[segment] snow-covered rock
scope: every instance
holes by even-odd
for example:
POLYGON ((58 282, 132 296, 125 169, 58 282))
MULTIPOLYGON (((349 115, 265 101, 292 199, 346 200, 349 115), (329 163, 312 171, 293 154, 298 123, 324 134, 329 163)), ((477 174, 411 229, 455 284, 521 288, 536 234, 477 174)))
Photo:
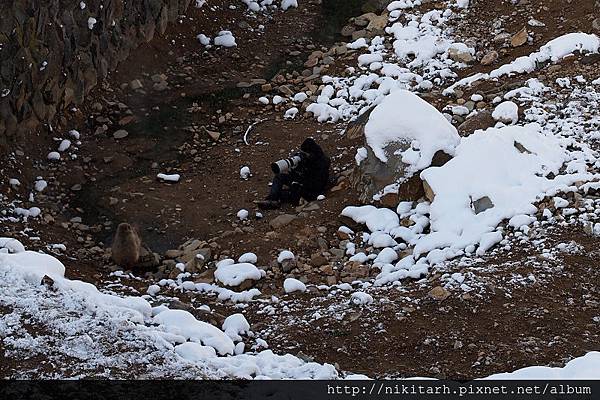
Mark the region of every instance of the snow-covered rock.
POLYGON ((211 39, 204 34, 199 34, 198 33, 197 38, 201 44, 205 46, 209 46, 211 42, 211 39))
POLYGON ((302 92, 295 94, 292 101, 301 103, 303 102, 308 98, 307 94, 303 92, 302 92))
POLYGON ((499 104, 493 111, 492 116, 495 120, 501 122, 505 124, 515 124, 518 120, 518 105, 511 101, 506 101, 499 104))
POLYGON ((296 0, 281 0, 281 9, 285 11, 286 10, 293 7, 293 8, 297 8, 298 6, 298 1, 296 0))
POLYGON ((395 191, 401 191, 405 188, 414 193, 410 197, 420 197, 420 181, 411 185, 406 182, 418 172, 430 166, 434 161, 438 165, 454 153, 454 148, 458 145, 460 138, 457 131, 439 111, 416 95, 406 90, 397 90, 389 95, 368 114, 368 119, 364 125, 365 146, 351 180, 353 187, 359 192, 360 200, 364 202, 370 202, 374 196, 388 187, 396 185, 395 191), (399 188, 404 184, 404 188, 399 188))
POLYGON ((59 145, 58 150, 59 152, 63 152, 70 148, 71 144, 71 141, 67 139, 63 139, 59 145))
POLYGON ((46 181, 40 178, 37 179, 34 185, 34 189, 38 192, 43 192, 41 191, 45 190, 48 185, 46 181))
POLYGON ((427 182, 435 194, 435 198, 430 207, 431 233, 419 240, 414 249, 415 256, 437 248, 462 249, 469 245, 488 247, 500 240, 502 235, 497 232, 491 232, 502 220, 521 215, 530 215, 538 210, 533 204, 545 193, 562 184, 568 184, 577 179, 577 174, 556 180, 546 176, 551 172, 558 175, 561 167, 570 157, 555 137, 542 135, 539 124, 532 124, 525 126, 509 126, 478 131, 462 140, 456 151, 455 157, 442 167, 427 169, 421 173, 421 178, 427 182), (485 197, 489 198, 493 206, 476 214, 473 208, 473 203, 485 197))
POLYGON ((306 285, 302 282, 296 279, 292 278, 287 278, 284 282, 284 289, 285 293, 291 293, 299 291, 300 292, 305 292, 306 290, 306 285))
POLYGON ((396 1, 391 1, 387 6, 387 11, 392 11, 400 9, 408 9, 417 6, 421 4, 421 0, 394 0, 396 1))
POLYGON ((281 263, 285 261, 286 260, 295 259, 295 255, 290 251, 286 250, 282 250, 278 256, 278 260, 277 258, 278 263, 281 263))
POLYGON ((469 47, 463 43, 454 43, 449 47, 448 51, 448 57, 454 61, 464 63, 470 63, 474 61, 474 53, 475 53, 474 49, 469 47))
POLYGON ((21 242, 16 239, 3 237, 0 237, 0 253, 4 251, 10 253, 20 253, 25 252, 25 248, 22 244, 21 242))
POLYGON ((75 140, 79 140, 80 138, 80 132, 76 130, 71 130, 67 133, 75 140))
POLYGON ((257 255, 253 253, 249 252, 241 255, 238 260, 238 263, 247 263, 256 264, 257 260, 257 255))
POLYGON ((204 345, 213 347, 220 355, 233 354, 234 350, 234 343, 225 333, 218 328, 212 325, 202 321, 198 321, 192 314, 184 310, 167 310, 160 313, 153 318, 153 323, 157 324, 167 332, 183 336, 186 340, 190 340, 201 343, 204 345))
POLYGON ((558 209, 568 207, 569 203, 569 201, 565 199, 558 196, 555 196, 553 199, 554 207, 558 209))
POLYGON ((289 109, 285 111, 284 118, 287 119, 294 119, 298 113, 299 111, 300 110, 296 107, 292 107, 289 109))
POLYGON ((226 335, 230 337, 234 341, 241 341, 242 339, 239 334, 246 334, 250 329, 250 325, 243 314, 238 313, 229 316, 225 320, 223 324, 222 328, 226 335))
POLYGON ((370 205, 360 206, 361 207, 349 206, 343 209, 341 215, 353 219, 355 222, 365 224, 371 232, 379 231, 389 233, 395 228, 399 226, 399 217, 395 212, 386 208, 378 208, 370 205))
POLYGON ((362 305, 369 304, 373 303, 374 300, 372 296, 364 292, 356 292, 351 295, 351 302, 356 305, 362 305))
POLYGON ((374 265, 381 264, 390 264, 397 260, 398 259, 398 255, 396 251, 391 248, 387 247, 386 247, 378 254, 376 258, 373 262, 374 265))
POLYGON ((234 35, 229 31, 222 31, 218 33, 218 34, 214 39, 213 41, 216 46, 229 47, 233 47, 237 46, 234 35))
POLYGON ((244 180, 248 180, 251 175, 251 172, 249 167, 247 166, 243 166, 240 170, 240 178, 244 180))
POLYGON ((159 285, 150 285, 147 290, 147 294, 151 296, 154 296, 159 293, 161 288, 160 287, 159 285))
POLYGON ((215 280, 229 286, 238 286, 248 280, 258 280, 265 276, 265 271, 257 268, 256 266, 250 263, 245 263, 231 264, 219 264, 214 274, 215 280))
POLYGON ((237 216, 240 220, 244 220, 248 219, 249 215, 249 211, 245 209, 240 209, 237 214, 237 216))
POLYGON ((206 360, 210 358, 217 357, 216 350, 212 347, 208 346, 204 346, 198 343, 192 342, 186 342, 181 344, 174 347, 174 351, 181 357, 189 361, 194 362, 201 362, 206 360))

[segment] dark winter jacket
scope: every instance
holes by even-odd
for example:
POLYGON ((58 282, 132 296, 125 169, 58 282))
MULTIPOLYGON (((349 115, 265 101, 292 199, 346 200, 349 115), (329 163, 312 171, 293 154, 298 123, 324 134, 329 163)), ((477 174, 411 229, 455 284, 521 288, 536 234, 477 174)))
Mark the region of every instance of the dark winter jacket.
POLYGON ((300 195, 307 200, 311 201, 316 199, 320 194, 324 194, 327 188, 329 181, 329 173, 331 162, 329 158, 318 144, 311 138, 307 138, 302 144, 300 149, 305 155, 304 159, 298 167, 293 172, 293 178, 301 185, 300 195))

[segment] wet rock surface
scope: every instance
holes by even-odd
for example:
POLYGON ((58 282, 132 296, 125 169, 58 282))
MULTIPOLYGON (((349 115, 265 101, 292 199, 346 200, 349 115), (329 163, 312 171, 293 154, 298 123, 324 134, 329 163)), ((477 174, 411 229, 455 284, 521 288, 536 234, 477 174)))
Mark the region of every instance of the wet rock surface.
POLYGON ((84 3, 74 2, 37 1, 19 0, 4 8, 0 22, 0 86, 2 90, 0 102, 0 150, 6 150, 7 143, 36 130, 40 125, 62 119, 65 108, 82 104, 87 94, 136 48, 141 44, 151 41, 155 34, 163 34, 169 23, 185 12, 191 0, 115 1, 106 3, 98 0, 89 0, 84 3))

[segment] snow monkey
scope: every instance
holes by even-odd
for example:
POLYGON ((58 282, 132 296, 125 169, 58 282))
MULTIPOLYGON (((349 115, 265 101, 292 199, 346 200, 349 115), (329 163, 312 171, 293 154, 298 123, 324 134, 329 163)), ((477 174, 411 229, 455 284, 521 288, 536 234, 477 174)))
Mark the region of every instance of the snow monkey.
POLYGON ((127 267, 132 267, 136 265, 140 258, 142 242, 138 232, 129 223, 122 223, 118 225, 112 244, 112 258, 117 265, 127 267))

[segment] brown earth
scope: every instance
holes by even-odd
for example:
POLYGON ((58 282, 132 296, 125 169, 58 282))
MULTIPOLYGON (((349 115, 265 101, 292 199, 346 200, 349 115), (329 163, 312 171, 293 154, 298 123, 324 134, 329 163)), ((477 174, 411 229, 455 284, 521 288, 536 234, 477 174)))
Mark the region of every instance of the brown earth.
MULTIPOLYGON (((261 85, 240 89, 236 83, 300 72, 310 51, 334 44, 327 28, 332 16, 324 15, 319 1, 301 1, 299 9, 253 20, 225 7, 226 1, 211 1, 221 12, 193 9, 165 34, 140 48, 91 97, 83 108, 73 112, 71 122, 83 135, 77 159, 45 172, 37 159, 45 159, 50 143, 46 136, 34 136, 21 146, 29 157, 7 162, 1 175, 9 178, 13 173, 30 181, 37 175, 55 174, 45 196, 38 196, 38 203, 55 211, 54 223, 29 223, 43 240, 39 242, 22 239, 26 247, 41 248, 40 243, 65 243, 69 252, 59 256, 67 267, 67 276, 103 285, 114 281, 102 257, 118 222, 133 222, 141 228, 146 243, 160 254, 194 237, 217 243, 215 259, 254 251, 261 260, 272 260, 281 249, 291 249, 306 259, 319 250, 319 236, 334 248, 339 242, 334 233, 342 222, 338 217, 343 206, 356 203, 356 195, 347 189, 329 193, 318 210, 302 213, 301 217, 273 234, 268 222, 280 211, 264 211, 264 218, 241 223, 235 215, 240 208, 255 212, 253 201, 265 196, 271 176, 269 163, 289 154, 306 136, 315 136, 333 159, 334 173, 350 170, 359 141, 351 142, 339 135, 344 125, 320 124, 301 112, 295 121, 281 119, 286 106, 260 105, 261 85), (202 31, 211 37, 222 28, 232 30, 238 42, 238 48, 202 50, 195 36, 202 31), (152 75, 165 73, 170 88, 160 92, 152 90, 152 75), (180 173, 183 179, 174 185, 156 181, 156 173, 180 173), (240 27, 242 21, 254 27, 263 22, 265 31, 261 36, 240 27), (247 182, 239 179, 239 168, 250 164, 253 175, 247 182), (112 133, 121 127, 130 133, 124 140, 113 140, 112 133), (221 134, 216 143, 197 127, 203 127, 221 134), (80 217, 87 230, 65 224, 74 217, 80 217), (257 120, 261 121, 249 132, 250 145, 243 144, 244 131, 257 120), (135 92, 126 85, 138 78, 144 88, 135 92)), ((337 363, 342 370, 374 376, 433 376, 462 379, 478 377, 531 365, 560 365, 572 358, 600 348, 598 328, 591 319, 600 314, 598 300, 589 297, 600 292, 597 268, 597 241, 576 231, 557 230, 552 236, 557 242, 574 240, 586 249, 582 254, 566 256, 559 262, 568 273, 547 276, 533 285, 516 286, 508 282, 515 273, 525 275, 535 268, 525 262, 537 249, 495 253, 480 263, 487 287, 474 296, 454 295, 441 302, 427 298, 427 292, 437 284, 440 274, 433 274, 429 281, 408 282, 399 289, 381 289, 384 302, 359 309, 348 305, 348 292, 328 297, 328 292, 313 291, 303 295, 281 295, 281 276, 262 285, 263 295, 277 295, 290 310, 270 316, 259 313, 265 305, 253 301, 245 313, 253 328, 266 338, 273 350, 291 352, 319 362, 337 363), (311 316, 316 310, 324 314, 331 305, 336 312, 316 321, 311 316), (420 299, 416 305, 405 297, 420 299)), ((500 15, 510 15, 505 25, 508 32, 517 32, 531 16, 547 24, 545 28, 530 28, 535 34, 535 43, 512 49, 501 55, 496 66, 533 51, 550 39, 573 30, 590 31, 593 1, 565 4, 561 1, 530 1, 516 9, 507 1, 497 2, 475 1, 468 22, 457 34, 489 41, 491 23, 500 15)), ((178 294, 179 300, 187 304, 193 297, 225 316, 238 310, 205 294, 178 294)), ((350 55, 328 68, 336 72, 351 64, 356 55, 350 55)), ((2 226, 3 234, 18 233, 25 227, 21 222, 2 226)), ((476 90, 503 91, 502 83, 485 83, 476 90)), ((581 59, 562 62, 563 70, 579 70, 581 59)), ((122 281, 141 292, 152 282, 122 281)), ((4 195, 25 200, 29 193, 3 190, 4 195)), ((464 71, 465 75, 495 68, 476 65, 464 71)), ((439 97, 433 102, 441 108, 451 100, 439 97)), ((283 212, 298 213, 287 205, 283 212)), ((530 77, 525 75, 514 78, 520 82, 530 77)))

